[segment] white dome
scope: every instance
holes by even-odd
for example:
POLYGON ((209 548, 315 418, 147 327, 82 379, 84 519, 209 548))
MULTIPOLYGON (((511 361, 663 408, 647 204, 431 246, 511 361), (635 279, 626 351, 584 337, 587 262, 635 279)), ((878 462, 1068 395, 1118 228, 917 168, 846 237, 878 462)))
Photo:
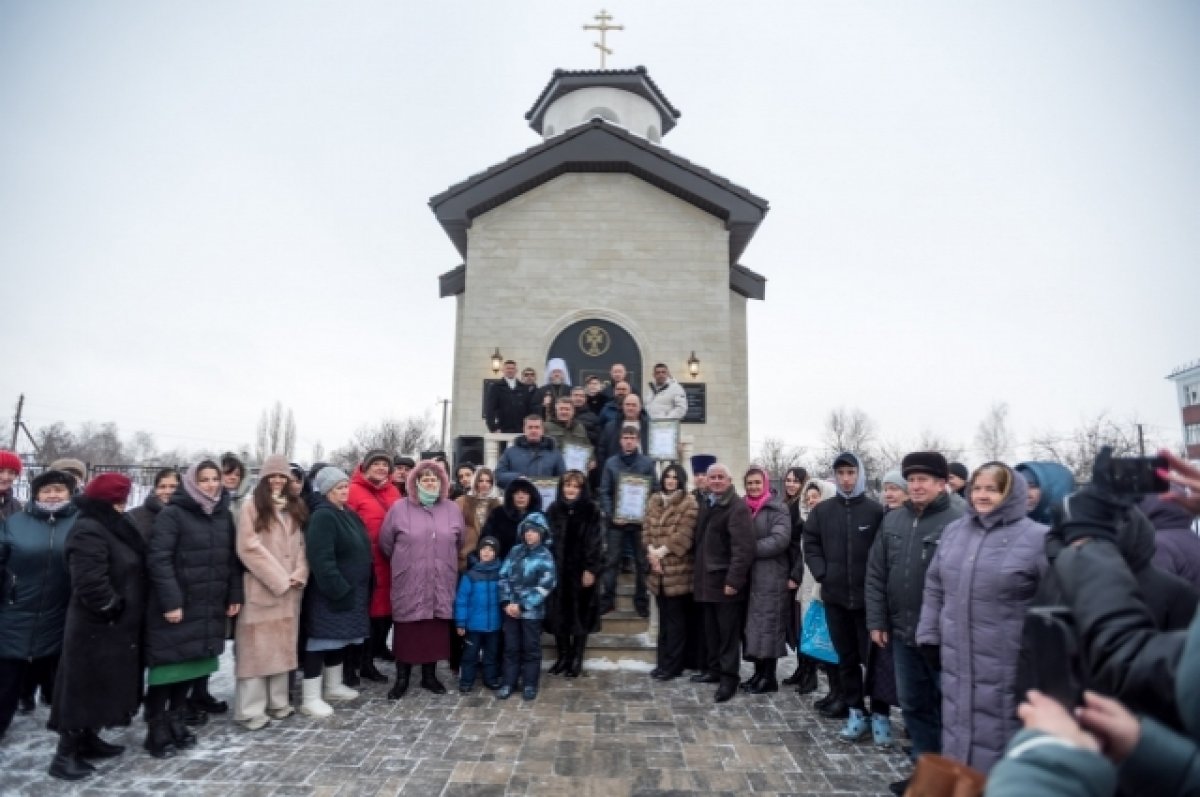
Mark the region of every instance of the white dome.
POLYGON ((588 87, 571 91, 558 98, 547 107, 542 121, 543 137, 547 139, 598 117, 627 130, 654 143, 658 143, 661 137, 662 119, 657 108, 645 98, 632 92, 610 87, 588 87))

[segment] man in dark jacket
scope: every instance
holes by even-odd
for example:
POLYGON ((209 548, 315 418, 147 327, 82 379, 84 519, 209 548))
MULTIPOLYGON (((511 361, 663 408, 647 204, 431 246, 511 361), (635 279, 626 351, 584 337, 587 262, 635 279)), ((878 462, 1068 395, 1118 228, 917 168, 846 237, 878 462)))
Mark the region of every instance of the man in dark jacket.
MULTIPOLYGON (((921 611, 926 571, 945 527, 963 515, 963 510, 952 502, 946 487, 949 470, 944 456, 937 452, 912 452, 902 459, 902 472, 907 484, 908 498, 903 505, 886 513, 869 556, 865 593, 867 626, 872 642, 882 648, 890 643, 895 665, 896 683, 905 725, 912 740, 912 757, 914 761, 923 753, 939 753, 941 749, 941 696, 938 673, 923 656, 916 642, 916 629, 921 611)), ((903 794, 909 784, 907 780, 891 784, 892 793, 903 794)))
POLYGON ((604 593, 601 603, 601 613, 607 613, 615 609, 617 580, 621 554, 627 539, 631 542, 635 561, 636 582, 634 601, 636 611, 640 617, 649 617, 649 601, 646 584, 647 563, 646 552, 642 543, 642 523, 638 521, 618 521, 614 519, 615 510, 620 508, 618 502, 622 476, 633 475, 646 479, 645 496, 648 500, 655 478, 654 462, 638 451, 638 429, 627 425, 620 434, 620 452, 605 460, 598 497, 600 507, 609 521, 606 566, 604 576, 604 593))
MULTIPOLYGON (((838 655, 844 703, 849 707, 849 717, 838 737, 851 743, 862 739, 872 732, 864 714, 864 668, 868 660, 868 637, 866 621, 865 586, 868 556, 883 516, 882 506, 866 496, 866 475, 858 457, 849 451, 837 455, 833 465, 837 488, 836 496, 818 504, 811 510, 804 529, 804 554, 813 577, 820 584, 831 640, 838 655)), ((871 709, 873 723, 887 722, 890 706, 873 698, 871 709)), ((835 704, 824 709, 825 714, 840 712, 844 707, 835 704)))
POLYGON ((523 419, 531 412, 529 404, 531 393, 529 386, 517 379, 517 365, 515 361, 509 360, 504 363, 502 380, 491 385, 487 393, 484 410, 485 422, 490 432, 515 433, 521 431, 523 419))
POLYGON ((497 485, 501 488, 506 488, 518 475, 531 479, 552 477, 557 478, 565 472, 565 466, 553 440, 544 436, 544 425, 540 415, 531 414, 524 420, 524 434, 516 438, 513 443, 506 448, 497 465, 495 472, 497 485))
POLYGON ((756 536, 750 511, 733 486, 729 470, 718 462, 707 470, 708 495, 701 504, 695 534, 694 599, 700 605, 704 628, 703 635, 706 658, 703 674, 692 679, 698 682, 720 684, 713 700, 718 703, 728 701, 737 691, 741 658, 740 651, 750 573, 756 555, 756 536))
POLYGON ((609 458, 621 451, 620 436, 624 427, 632 426, 638 429, 640 446, 643 453, 647 452, 650 417, 643 408, 641 400, 636 394, 627 394, 621 399, 620 413, 606 424, 598 442, 598 461, 605 462, 609 458))
POLYGON ((597 443, 600 430, 598 415, 591 410, 586 393, 584 388, 577 386, 571 389, 571 399, 574 410, 575 421, 584 427, 594 448, 597 443))

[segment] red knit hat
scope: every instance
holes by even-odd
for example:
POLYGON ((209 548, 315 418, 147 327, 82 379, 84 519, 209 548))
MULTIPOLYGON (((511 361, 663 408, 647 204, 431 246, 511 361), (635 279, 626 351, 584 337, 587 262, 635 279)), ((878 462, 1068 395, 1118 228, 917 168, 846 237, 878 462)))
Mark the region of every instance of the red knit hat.
POLYGON ((14 470, 19 476, 23 469, 23 463, 20 457, 16 454, 8 450, 0 449, 0 470, 9 469, 14 470))
POLYGON ((122 474, 107 472, 97 476, 85 486, 83 493, 87 498, 111 504, 122 504, 126 502, 129 496, 132 485, 131 480, 122 474))

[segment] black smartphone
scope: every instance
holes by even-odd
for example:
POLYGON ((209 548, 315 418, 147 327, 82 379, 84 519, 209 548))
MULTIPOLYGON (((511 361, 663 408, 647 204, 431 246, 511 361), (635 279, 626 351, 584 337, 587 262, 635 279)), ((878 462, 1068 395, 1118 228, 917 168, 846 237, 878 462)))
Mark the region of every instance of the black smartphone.
POLYGON ((1107 475, 1108 487, 1118 494, 1131 495, 1139 495, 1156 494, 1166 492, 1170 486, 1167 480, 1158 475, 1158 470, 1167 468, 1167 462, 1164 457, 1138 457, 1110 458, 1107 475))
POLYGON ((1074 619, 1069 609, 1060 606, 1030 608, 1027 612, 1022 634, 1022 655, 1027 658, 1021 680, 1023 689, 1034 688, 1054 699, 1070 711, 1081 704, 1084 687, 1083 671, 1074 619))

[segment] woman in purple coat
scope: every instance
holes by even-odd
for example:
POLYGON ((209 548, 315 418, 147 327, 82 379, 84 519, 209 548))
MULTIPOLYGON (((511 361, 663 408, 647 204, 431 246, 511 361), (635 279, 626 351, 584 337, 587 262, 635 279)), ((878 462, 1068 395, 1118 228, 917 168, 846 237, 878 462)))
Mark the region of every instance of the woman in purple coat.
POLYGON ((1002 756, 1007 742, 1021 727, 1016 712, 1021 700, 1017 692, 1017 672, 1021 635, 1026 613, 1047 565, 1043 546, 1047 527, 1026 518, 1027 486, 1022 476, 1002 463, 992 462, 977 469, 966 489, 971 502, 964 517, 946 527, 927 573, 917 640, 932 663, 940 659, 942 699, 942 753, 986 774, 1002 756))
POLYGON ((394 627, 393 652, 397 665, 396 683, 388 693, 389 699, 398 699, 406 693, 413 664, 421 664, 421 686, 437 695, 447 692, 436 676, 436 663, 450 658, 450 638, 458 576, 458 553, 464 532, 464 517, 458 505, 448 499, 449 478, 439 461, 427 460, 419 463, 408 476, 406 497, 392 505, 383 521, 378 540, 380 550, 390 563, 391 577, 390 597, 394 627))

